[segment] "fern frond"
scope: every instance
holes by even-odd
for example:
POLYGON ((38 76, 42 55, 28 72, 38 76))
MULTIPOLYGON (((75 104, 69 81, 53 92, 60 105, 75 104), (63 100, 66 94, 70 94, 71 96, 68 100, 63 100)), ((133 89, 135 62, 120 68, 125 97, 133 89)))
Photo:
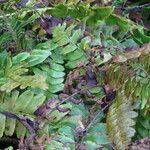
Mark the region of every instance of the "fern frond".
POLYGON ((12 18, 12 16, 11 14, 8 18, 7 16, 2 10, 1 13, 4 16, 0 16, 0 20, 4 21, 2 22, 4 23, 0 24, 1 29, 3 29, 1 33, 1 37, 0 41, 1 45, 1 50, 6 49, 9 51, 10 45, 12 43, 14 43, 15 47, 14 45, 15 52, 17 50, 25 49, 30 50, 33 48, 34 43, 34 39, 32 38, 34 35, 34 34, 31 30, 30 32, 25 30, 24 27, 24 26, 28 25, 26 24, 27 22, 22 20, 22 22, 18 19, 18 15, 16 12, 12 18))
MULTIPOLYGON (((14 113, 15 114, 22 114, 27 115, 31 117, 35 111, 36 111, 38 107, 42 105, 46 98, 43 94, 39 94, 35 95, 34 93, 29 90, 28 90, 19 95, 19 91, 13 91, 11 96, 9 96, 3 101, 5 102, 1 102, 0 109, 1 112, 5 111, 14 113)), ((18 138, 20 137, 24 137, 26 135, 27 131, 27 130, 19 121, 14 118, 10 118, 2 114, 0 114, 1 117, 0 122, 0 127, 1 125, 0 132, 0 136, 1 138, 4 134, 8 136, 12 136, 15 132, 16 133, 18 138)))
POLYGON ((138 51, 136 51, 123 54, 125 55, 118 56, 115 60, 115 62, 124 62, 124 64, 121 63, 119 64, 116 63, 111 65, 107 73, 107 79, 111 87, 112 87, 119 91, 117 91, 117 96, 114 103, 110 106, 109 111, 107 117, 107 122, 109 134, 110 138, 115 145, 116 149, 121 150, 122 150, 126 149, 131 140, 131 138, 134 134, 135 132, 131 126, 135 125, 135 123, 132 119, 136 113, 132 110, 132 103, 139 101, 141 101, 141 109, 144 109, 145 112, 148 112, 146 108, 149 100, 150 95, 149 92, 150 88, 149 67, 150 67, 149 60, 149 44, 138 51), (136 67, 137 65, 138 63, 138 67, 136 67))
POLYGON ((27 67, 35 66, 36 65, 42 62, 51 54, 50 51, 46 50, 33 50, 31 53, 25 52, 19 54, 15 56, 11 59, 11 57, 7 55, 9 54, 3 52, 3 53, 0 54, 2 59, 1 60, 0 65, 2 69, 1 68, 0 86, 0 90, 3 91, 9 92, 18 87, 22 88, 20 89, 25 89, 26 87, 39 88, 44 90, 47 89, 47 86, 45 82, 46 78, 44 76, 38 75, 27 75, 28 72, 29 74, 29 70, 27 67), (6 65, 6 67, 3 66, 6 65))
POLYGON ((130 143, 131 141, 131 137, 133 137, 135 133, 135 130, 131 127, 135 125, 134 119, 133 121, 132 117, 133 118, 137 117, 137 113, 132 110, 132 108, 131 101, 125 97, 122 93, 118 93, 118 94, 114 103, 110 106, 107 116, 107 126, 110 139, 115 145, 115 149, 118 150, 125 150, 130 143))
POLYGON ((12 58, 12 60, 13 64, 26 63, 24 64, 25 66, 26 67, 31 67, 41 63, 47 58, 51 55, 51 54, 50 50, 36 49, 35 49, 30 52, 32 53, 24 52, 20 53, 12 58))
POLYGON ((55 94, 56 93, 63 90, 64 86, 64 81, 65 73, 65 69, 63 65, 64 61, 64 58, 60 55, 60 51, 59 49, 55 49, 54 51, 53 49, 51 56, 46 60, 46 64, 41 66, 40 68, 34 68, 33 70, 36 75, 43 75, 45 76, 48 87, 48 90, 46 92, 46 96, 49 98, 53 97, 55 94))
POLYGON ((141 139, 142 139, 149 136, 150 124, 150 119, 149 114, 144 114, 143 112, 139 112, 140 115, 138 116, 136 120, 136 124, 135 128, 137 132, 136 133, 135 137, 140 140, 141 139))
POLYGON ((85 138, 84 139, 84 143, 86 146, 86 147, 91 149, 92 150, 96 149, 97 148, 103 147, 103 145, 111 144, 110 143, 110 142, 108 138, 107 131, 107 125, 104 123, 95 123, 88 131, 86 134, 85 138))
POLYGON ((111 65, 107 73, 107 77, 106 77, 111 87, 115 88, 116 90, 119 89, 121 89, 118 91, 124 91, 124 93, 126 97, 130 97, 132 98, 132 102, 136 102, 137 100, 141 100, 141 108, 143 109, 147 107, 146 104, 147 103, 149 102, 150 92, 150 73, 149 71, 150 65, 149 61, 150 59, 149 44, 146 45, 146 46, 142 48, 138 51, 126 53, 124 55, 118 56, 116 60, 115 61, 116 63, 111 65), (125 62, 123 65, 121 62, 125 62), (120 63, 118 64, 119 61, 120 63), (132 89, 130 88, 133 87, 132 89))
MULTIPOLYGON (((53 129, 55 129, 57 134, 54 135, 52 134, 53 137, 51 143, 49 144, 45 144, 47 149, 56 149, 61 150, 65 148, 67 148, 69 150, 73 150, 75 149, 76 135, 75 137, 76 133, 76 128, 81 120, 82 119, 82 115, 81 117, 77 111, 76 114, 72 116, 66 117, 64 117, 62 121, 62 119, 59 119, 59 123, 57 120, 57 125, 55 120, 54 119, 54 123, 50 124, 49 130, 51 130, 48 132, 52 133, 53 129), (60 146, 62 147, 59 147, 60 146)), ((57 116, 56 113, 55 116, 57 116)))
POLYGON ((67 27, 65 23, 62 25, 60 25, 60 24, 54 28, 53 29, 52 34, 53 32, 53 41, 58 44, 58 45, 61 49, 61 54, 64 55, 68 62, 66 65, 67 67, 71 68, 75 68, 79 63, 84 62, 84 64, 87 60, 87 58, 86 58, 83 50, 85 50, 80 47, 80 43, 78 41, 80 37, 81 33, 81 31, 80 29, 76 30, 74 30, 75 26, 73 25, 67 27))
POLYGON ((28 71, 28 69, 24 68, 23 65, 16 65, 12 66, 9 66, 8 70, 5 70, 4 78, 3 76, 1 79, 1 81, 0 90, 3 91, 9 92, 16 88, 20 86, 21 89, 25 89, 27 87, 38 88, 36 87, 43 89, 47 89, 47 86, 45 82, 46 79, 42 76, 38 75, 25 75, 28 71))

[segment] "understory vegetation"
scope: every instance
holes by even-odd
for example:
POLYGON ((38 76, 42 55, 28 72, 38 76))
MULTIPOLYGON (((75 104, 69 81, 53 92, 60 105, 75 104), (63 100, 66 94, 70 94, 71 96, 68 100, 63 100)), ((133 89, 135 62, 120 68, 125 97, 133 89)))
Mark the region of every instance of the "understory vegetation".
POLYGON ((145 0, 141 1, 115 0, 56 0, 0 0, 0 149, 11 150, 117 150, 146 150, 150 148, 150 29, 150 3, 145 0))

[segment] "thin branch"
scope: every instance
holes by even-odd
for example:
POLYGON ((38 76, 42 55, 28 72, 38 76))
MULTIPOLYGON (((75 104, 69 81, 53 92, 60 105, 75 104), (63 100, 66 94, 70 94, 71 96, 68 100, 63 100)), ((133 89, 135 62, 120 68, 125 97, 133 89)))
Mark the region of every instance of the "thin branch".
POLYGON ((113 101, 111 101, 111 102, 107 104, 104 108, 99 111, 91 121, 87 127, 86 128, 86 133, 88 131, 90 127, 94 124, 95 121, 101 113, 105 111, 105 109, 106 109, 111 105, 113 101))
MULTIPOLYGON (((83 91, 83 90, 78 91, 74 93, 62 101, 60 103, 56 105, 56 107, 51 110, 55 110, 56 107, 59 107, 60 105, 69 100, 69 99, 80 93, 80 92, 83 91)), ((85 90, 85 89, 84 89, 85 90)))
MULTIPOLYGON (((54 8, 49 7, 45 7, 43 8, 37 8, 36 11, 41 12, 45 12, 45 11, 53 9, 54 8)), ((22 12, 30 13, 31 12, 35 11, 35 8, 31 8, 27 10, 25 9, 23 9, 22 12)), ((6 18, 7 17, 13 16, 18 14, 16 13, 18 12, 13 12, 15 13, 5 14, 6 18)), ((2 14, 0 17, 0 19, 4 17, 2 14)), ((1 10, 1 9, 0 8, 0 10, 1 10)))
POLYGON ((140 6, 127 7, 122 7, 124 8, 120 7, 115 7, 118 8, 124 10, 122 11, 133 12, 138 11, 145 7, 146 7, 150 6, 150 3, 146 3, 148 4, 138 5, 140 6))
POLYGON ((85 90, 89 90, 91 88, 97 87, 101 85, 97 85, 95 86, 94 86, 82 89, 74 93, 59 103, 55 106, 55 108, 52 108, 53 111, 54 109, 55 111, 56 107, 59 107, 59 106, 73 97, 78 94, 85 90))
POLYGON ((83 141, 87 133, 87 132, 90 128, 95 122, 96 120, 102 113, 103 112, 114 102, 112 101, 109 103, 96 114, 94 118, 93 118, 85 129, 85 131, 86 131, 84 136, 81 138, 80 143, 82 144, 83 141))

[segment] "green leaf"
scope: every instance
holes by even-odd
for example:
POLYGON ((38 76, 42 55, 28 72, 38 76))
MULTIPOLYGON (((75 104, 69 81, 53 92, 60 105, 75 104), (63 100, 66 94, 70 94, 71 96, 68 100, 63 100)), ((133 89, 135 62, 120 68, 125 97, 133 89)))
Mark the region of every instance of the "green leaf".
POLYGON ((110 141, 109 141, 107 136, 105 135, 101 135, 97 133, 94 134, 90 133, 92 134, 87 134, 85 138, 85 141, 89 141, 94 142, 99 145, 104 145, 110 143, 110 141))
POLYGON ((3 136, 5 128, 6 116, 0 113, 0 138, 3 136))
POLYGON ((77 46, 73 44, 70 44, 66 46, 65 47, 62 51, 62 54, 67 54, 71 52, 72 52, 77 49, 77 46))
POLYGON ((97 21, 106 19, 111 15, 113 10, 112 7, 94 7, 96 8, 92 8, 92 10, 91 14, 92 14, 87 21, 87 22, 91 24, 92 23, 96 23, 97 21))
POLYGON ((36 50, 36 49, 32 51, 30 55, 26 61, 28 63, 27 67, 35 66, 36 65, 41 63, 52 54, 51 53, 49 50, 36 50))
POLYGON ((89 91, 94 94, 95 93, 102 93, 103 91, 103 89, 99 87, 93 87, 95 88, 91 88, 89 91))
POLYGON ((67 59, 71 60, 69 61, 74 61, 80 58, 84 55, 84 53, 78 50, 74 51, 72 53, 68 53, 66 57, 67 57, 67 59))
POLYGON ((74 133, 71 127, 67 126, 64 126, 58 130, 59 133, 69 137, 72 139, 74 139, 73 133, 74 135, 74 133))
POLYGON ((59 46, 51 40, 49 40, 46 42, 37 44, 35 48, 38 49, 45 50, 49 50, 50 51, 54 50, 59 46))
POLYGON ((46 150, 52 150, 57 149, 58 150, 62 150, 63 145, 64 144, 57 141, 53 140, 50 144, 46 144, 45 149, 46 150))
POLYGON ((87 147, 91 150, 94 150, 102 146, 100 145, 99 145, 94 142, 90 141, 86 141, 85 143, 86 147, 87 147))
POLYGON ((47 75, 47 81, 48 83, 53 85, 60 84, 64 81, 64 78, 54 78, 49 75, 48 77, 47 75))
POLYGON ((13 150, 13 148, 14 147, 10 146, 4 149, 5 150, 13 150))
POLYGON ((95 127, 91 127, 88 131, 89 133, 93 133, 93 134, 97 132, 98 133, 99 131, 100 135, 104 134, 105 135, 107 130, 107 126, 106 123, 99 123, 95 125, 93 126, 95 127))
POLYGON ((12 61, 14 64, 19 63, 27 59, 30 55, 28 52, 24 52, 20 53, 14 57, 13 57, 12 61))
POLYGON ((26 91, 20 95, 16 102, 14 109, 14 111, 18 111, 17 112, 21 111, 25 111, 27 107, 30 103, 31 102, 33 97, 33 93, 29 90, 26 91))
POLYGON ((78 59, 74 61, 68 61, 68 64, 67 62, 66 67, 71 68, 72 69, 77 67, 78 65, 83 63, 86 64, 88 63, 87 58, 84 56, 83 56, 78 59))
POLYGON ((65 73, 63 72, 56 71, 52 69, 49 69, 48 73, 54 78, 61 78, 65 76, 65 73))
POLYGON ((142 44, 150 42, 150 36, 145 35, 145 34, 137 29, 136 29, 132 31, 133 33, 132 32, 135 42, 137 42, 138 44, 142 44))
POLYGON ((48 91, 52 92, 50 93, 55 93, 63 90, 64 86, 64 84, 54 84, 56 85, 52 84, 54 85, 49 84, 48 91))
POLYGON ((8 53, 6 51, 2 51, 4 52, 0 53, 0 67, 1 69, 4 68, 7 62, 8 53))
POLYGON ((15 129, 17 137, 18 138, 20 138, 23 137, 21 138, 25 137, 26 133, 27 133, 27 129, 23 126, 23 124, 18 121, 16 121, 16 131, 15 129))
POLYGON ((78 6, 71 8, 68 9, 68 15, 74 18, 84 19, 85 18, 89 16, 91 12, 91 10, 86 7, 81 5, 82 6, 78 6))
POLYGON ((65 68, 61 65, 54 62, 55 61, 50 60, 50 66, 53 70, 61 72, 63 72, 65 68))
POLYGON ((140 125, 139 127, 138 125, 137 130, 139 133, 142 139, 143 138, 149 136, 149 131, 147 130, 143 130, 143 129, 140 125))
POLYGON ((50 56, 53 60, 55 62, 59 64, 63 64, 64 62, 63 57, 60 55, 56 53, 52 53, 52 55, 50 56))
POLYGON ((25 107, 25 112, 29 114, 33 114, 37 109, 38 107, 42 105, 46 98, 43 94, 39 94, 35 96, 34 96, 30 102, 30 104, 29 102, 26 108, 25 107))
POLYGON ((74 116, 82 116, 83 118, 87 118, 89 113, 86 108, 83 104, 79 104, 79 105, 72 104, 72 108, 70 114, 74 116))
POLYGON ((130 21, 120 16, 114 15, 116 14, 112 14, 106 19, 106 23, 108 23, 110 25, 118 25, 122 30, 131 29, 132 29, 131 26, 131 25, 130 21))
POLYGON ((5 131, 5 135, 8 136, 12 136, 14 133, 16 125, 16 119, 6 118, 6 122, 5 131))
POLYGON ((63 17, 67 16, 68 12, 68 7, 66 5, 60 4, 54 7, 53 8, 53 9, 49 11, 51 15, 52 14, 54 16, 59 17, 63 17))

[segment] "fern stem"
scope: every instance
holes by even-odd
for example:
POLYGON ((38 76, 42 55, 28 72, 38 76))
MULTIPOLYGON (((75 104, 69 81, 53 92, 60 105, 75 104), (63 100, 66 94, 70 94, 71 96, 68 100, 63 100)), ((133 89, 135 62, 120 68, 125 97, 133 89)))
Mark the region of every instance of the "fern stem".
POLYGON ((84 37, 84 33, 86 29, 86 23, 88 18, 85 18, 83 22, 82 30, 81 35, 83 37, 84 37))
MULTIPOLYGON (((45 7, 43 8, 37 8, 36 11, 41 12, 45 12, 45 11, 53 9, 54 8, 49 7, 45 7)), ((35 8, 31 8, 28 10, 24 9, 22 12, 30 13, 31 12, 35 11, 35 8)), ((5 14, 6 18, 7 17, 13 16, 18 14, 15 12, 10 14, 5 14)), ((5 16, 1 15, 0 18, 1 19, 5 16)), ((2 11, 1 8, 0 11, 2 11)))
POLYGON ((86 131, 90 130, 89 129, 94 123, 100 114, 106 110, 112 103, 114 101, 111 101, 111 102, 106 105, 106 106, 99 111, 91 121, 87 127, 86 126, 86 131))
MULTIPOLYGON (((55 110, 56 108, 57 107, 58 107, 62 104, 67 101, 71 98, 85 90, 87 90, 91 89, 91 87, 87 87, 87 88, 82 89, 74 93, 65 99, 63 101, 56 105, 56 107, 51 110, 55 110)), ((92 86, 92 88, 100 86, 98 85, 96 86, 92 86)))
POLYGON ((85 136, 87 133, 87 132, 94 123, 99 116, 114 102, 112 101, 109 103, 97 113, 87 126, 85 129, 86 132, 85 133, 83 137, 81 138, 80 143, 81 145, 83 143, 85 136))

